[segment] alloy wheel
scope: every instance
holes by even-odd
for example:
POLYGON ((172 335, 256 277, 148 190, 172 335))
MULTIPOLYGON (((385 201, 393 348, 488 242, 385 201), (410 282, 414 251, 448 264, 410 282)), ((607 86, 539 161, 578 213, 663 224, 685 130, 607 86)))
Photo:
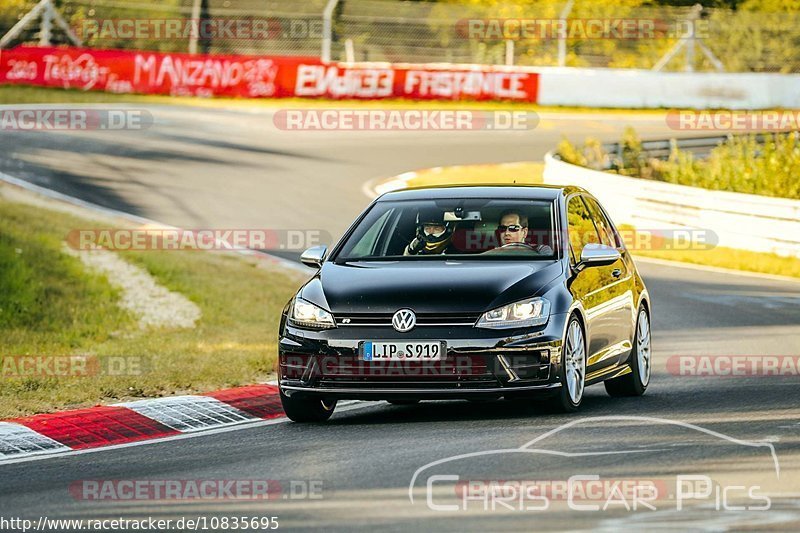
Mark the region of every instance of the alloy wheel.
POLYGON ((583 333, 579 323, 575 320, 570 323, 567 335, 567 340, 564 360, 566 367, 566 384, 570 399, 576 405, 580 403, 583 394, 585 382, 585 343, 583 333))
POLYGON ((650 380, 651 366, 651 355, 650 328, 649 319, 647 314, 644 309, 641 309, 639 314, 636 341, 636 352, 638 360, 638 368, 640 381, 643 386, 647 386, 650 380))

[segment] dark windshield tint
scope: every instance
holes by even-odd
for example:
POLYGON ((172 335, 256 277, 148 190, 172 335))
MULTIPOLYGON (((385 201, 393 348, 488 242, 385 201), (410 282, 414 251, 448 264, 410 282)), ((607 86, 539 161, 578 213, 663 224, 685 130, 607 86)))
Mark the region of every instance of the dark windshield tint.
POLYGON ((553 202, 494 199, 454 199, 442 200, 379 202, 373 206, 346 241, 335 259, 339 261, 401 259, 444 259, 452 257, 482 259, 515 257, 533 259, 554 259, 553 202))

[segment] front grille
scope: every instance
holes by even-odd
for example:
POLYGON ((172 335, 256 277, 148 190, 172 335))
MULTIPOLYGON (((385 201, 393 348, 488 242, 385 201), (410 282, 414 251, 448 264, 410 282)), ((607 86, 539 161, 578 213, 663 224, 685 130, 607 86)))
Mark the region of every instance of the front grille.
MULTIPOLYGON (((416 314, 416 327, 433 326, 440 326, 444 327, 463 326, 471 327, 476 323, 481 314, 435 314, 416 314)), ((337 326, 386 327, 391 327, 393 314, 381 313, 370 314, 364 313, 362 314, 352 314, 345 316, 337 317, 336 322, 337 326)))
POLYGON ((284 378, 310 380, 325 379, 366 380, 375 382, 388 381, 454 381, 481 378, 494 378, 495 374, 492 370, 489 359, 483 355, 463 354, 451 355, 440 361, 364 361, 356 356, 324 356, 290 355, 282 355, 280 362, 281 374, 284 378))
POLYGON ((281 379, 298 380, 308 385, 327 387, 358 388, 422 388, 497 387, 504 383, 514 383, 547 380, 550 372, 549 355, 546 350, 510 350, 504 353, 451 353, 442 361, 365 361, 355 355, 333 355, 329 356, 301 354, 281 354, 279 365, 281 379))
POLYGON ((392 389, 403 389, 416 390, 420 389, 431 390, 448 390, 457 391, 461 389, 493 389, 501 386, 499 381, 494 377, 450 380, 361 380, 339 378, 335 379, 326 378, 318 381, 317 387, 334 389, 338 388, 355 389, 364 389, 367 393, 371 388, 392 389))

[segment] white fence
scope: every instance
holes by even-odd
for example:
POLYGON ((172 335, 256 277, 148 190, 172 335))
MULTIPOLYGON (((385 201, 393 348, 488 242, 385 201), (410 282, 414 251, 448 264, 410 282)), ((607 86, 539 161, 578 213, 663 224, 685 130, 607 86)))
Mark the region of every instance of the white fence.
POLYGON ((539 74, 539 90, 538 103, 542 105, 636 108, 742 109, 800 108, 800 74, 750 73, 706 73, 658 72, 628 69, 543 68, 535 69, 539 74))
POLYGON ((599 199, 617 224, 631 224, 638 229, 655 230, 709 230, 717 236, 719 246, 760 252, 770 252, 785 256, 800 257, 800 201, 721 191, 710 190, 643 179, 631 178, 585 168, 563 162, 550 153, 545 156, 544 182, 550 184, 570 184, 583 187, 599 199))

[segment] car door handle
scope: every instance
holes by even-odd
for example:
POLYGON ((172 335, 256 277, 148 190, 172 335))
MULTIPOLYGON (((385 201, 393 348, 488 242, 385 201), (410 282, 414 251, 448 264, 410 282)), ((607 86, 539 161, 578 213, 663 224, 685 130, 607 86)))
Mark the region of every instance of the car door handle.
POLYGON ((617 269, 619 268, 612 270, 611 274, 614 278, 618 278, 620 277, 622 273, 621 269, 617 269))

